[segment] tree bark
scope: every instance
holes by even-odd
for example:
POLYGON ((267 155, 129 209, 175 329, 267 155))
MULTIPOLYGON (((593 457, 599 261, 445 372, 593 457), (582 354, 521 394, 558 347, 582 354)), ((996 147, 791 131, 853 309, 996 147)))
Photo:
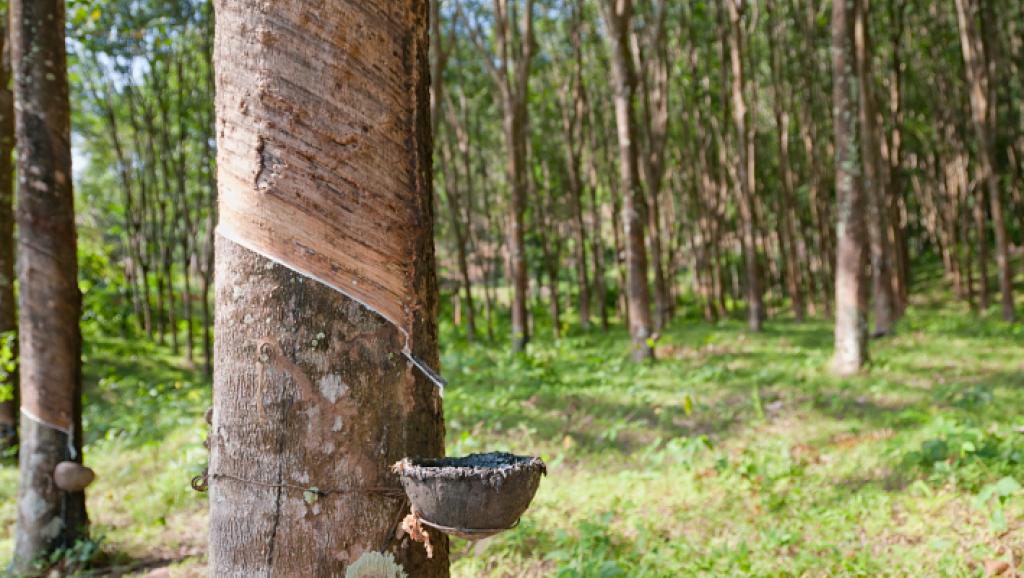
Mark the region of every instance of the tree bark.
POLYGON ((775 118, 779 150, 779 160, 782 185, 779 220, 781 221, 780 237, 785 268, 786 289, 791 302, 796 321, 801 322, 805 319, 806 309, 797 254, 796 204, 794 196, 794 185, 789 152, 789 119, 779 34, 780 22, 775 18, 776 0, 772 0, 767 3, 769 26, 769 38, 773 84, 773 110, 775 118))
POLYGON ((27 573, 32 563, 56 548, 69 546, 89 532, 84 492, 64 493, 54 485, 53 473, 57 463, 67 460, 81 461, 81 340, 80 329, 81 297, 77 283, 76 238, 72 184, 70 134, 70 111, 64 33, 64 0, 11 1, 11 42, 16 113, 18 195, 17 202, 18 246, 18 277, 20 288, 21 421, 20 474, 14 565, 15 573, 27 573))
POLYGON ((645 209, 643 192, 639 180, 636 142, 635 107, 636 78, 629 52, 629 36, 632 14, 632 0, 605 0, 602 4, 602 12, 608 31, 607 37, 611 54, 612 81, 614 86, 614 102, 620 158, 620 187, 623 197, 622 215, 627 279, 626 293, 633 358, 638 361, 653 359, 655 353, 649 339, 653 336, 651 318, 647 260, 644 238, 645 209))
POLYGON ((562 133, 567 175, 569 204, 572 212, 572 227, 574 246, 574 258, 578 289, 578 311, 581 328, 585 330, 590 328, 590 283, 587 270, 587 238, 583 215, 583 198, 584 184, 581 162, 584 122, 586 107, 583 83, 583 58, 581 34, 582 20, 582 2, 578 1, 571 6, 572 18, 570 37, 574 57, 571 80, 565 89, 560 92, 562 115, 562 133))
POLYGON ((893 290, 892 251, 888 236, 889 228, 888 218, 889 214, 881 154, 881 139, 877 120, 871 61, 871 43, 868 20, 868 0, 855 0, 854 25, 855 59, 859 104, 861 158, 863 170, 863 182, 868 204, 868 230, 871 252, 874 317, 874 335, 881 336, 889 334, 896 317, 896 300, 893 290))
POLYGON ((853 99, 855 93, 854 16, 853 4, 860 0, 832 0, 833 119, 834 123, 837 213, 837 232, 835 349, 832 364, 833 371, 841 376, 858 372, 868 359, 867 338, 867 282, 868 250, 865 217, 867 202, 862 179, 858 152, 857 113, 853 99))
POLYGON ((996 256, 1002 302, 1002 314, 1005 321, 1012 322, 1015 317, 1012 282, 1013 278, 1009 255, 1009 241, 1005 223, 999 181, 995 169, 995 107, 992 71, 989 65, 991 55, 987 53, 977 21, 979 11, 983 20, 990 11, 980 9, 979 0, 956 0, 956 5, 961 49, 968 81, 969 98, 977 146, 978 178, 988 193, 992 223, 996 240, 996 256))
MULTIPOLYGON (((261 576, 330 577, 345 575, 346 569, 372 551, 391 553, 408 576, 448 577, 448 539, 432 532, 433 558, 428 560, 423 546, 395 533, 409 506, 389 466, 402 457, 443 455, 443 422, 438 391, 401 354, 405 340, 397 328, 353 299, 219 236, 216 252, 216 327, 213 422, 210 438, 210 575, 220 578, 261 576)), ((386 238, 413 248, 404 297, 416 313, 407 338, 412 354, 437 367, 437 291, 434 266, 428 54, 428 4, 426 0, 329 0, 313 15, 302 1, 218 0, 216 7, 217 128, 221 215, 234 187, 263 187, 263 194, 279 194, 278 188, 328 187, 342 198, 352 197, 385 211, 394 195, 418 219, 416 228, 387 231, 386 238)))
MULTIPOLYGON (((525 244, 525 212, 529 189, 530 170, 527 157, 529 80, 535 42, 533 31, 533 0, 523 0, 520 24, 513 21, 515 10, 509 11, 509 0, 494 0, 494 21, 492 30, 495 43, 495 54, 490 54, 483 46, 483 31, 467 18, 471 38, 496 85, 502 107, 502 126, 506 147, 506 177, 511 189, 510 220, 507 232, 507 243, 509 254, 509 274, 513 292, 511 317, 512 345, 514 351, 524 350, 530 338, 528 313, 529 283, 525 244)), ((514 0, 514 8, 518 8, 518 0, 514 0)))
MULTIPOLYGON (((3 56, 0 62, 0 334, 17 330, 14 286, 15 282, 15 263, 13 161, 12 154, 15 144, 14 96, 10 86, 11 76, 10 52, 6 46, 8 35, 6 13, 0 19, 0 52, 3 56)), ((0 402, 0 454, 17 445, 18 403, 17 372, 9 374, 0 384, 0 388, 8 389, 9 399, 0 402)))
POLYGON ((743 43, 741 14, 739 4, 743 0, 723 0, 727 7, 729 31, 728 36, 733 124, 736 134, 737 195, 745 271, 749 329, 756 332, 761 330, 765 316, 758 255, 757 230, 751 171, 751 134, 748 128, 749 117, 745 94, 745 82, 742 47, 743 43))

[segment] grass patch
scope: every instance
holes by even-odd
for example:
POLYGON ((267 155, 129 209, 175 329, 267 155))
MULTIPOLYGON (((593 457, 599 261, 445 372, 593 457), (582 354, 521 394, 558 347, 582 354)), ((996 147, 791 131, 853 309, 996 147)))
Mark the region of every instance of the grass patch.
MULTIPOLYGON (((835 379, 826 373, 833 335, 830 322, 772 320, 764 333, 751 336, 737 319, 709 325, 692 318, 675 320, 657 344, 658 362, 639 366, 627 360, 628 337, 619 326, 607 334, 572 329, 558 341, 542 330, 524 355, 508 354, 503 343, 468 343, 450 324, 442 327, 442 366, 451 383, 444 399, 450 455, 496 449, 542 455, 550 467, 534 504, 518 529, 479 543, 453 542, 453 576, 659 577, 744 575, 751 576, 980 576, 987 561, 1024 559, 1024 537, 1019 520, 1024 510, 1024 435, 1017 432, 1024 409, 1024 330, 989 316, 976 316, 940 294, 924 290, 893 336, 873 342, 871 370, 852 379, 835 379)), ((172 575, 199 575, 204 561, 205 499, 189 491, 188 480, 205 465, 201 416, 209 404, 209 385, 192 369, 159 347, 107 338, 94 339, 86 356, 88 457, 101 476, 90 494, 90 511, 106 545, 134 560, 175 561, 172 575)), ((0 467, 0 559, 10 555, 16 471, 0 467)))

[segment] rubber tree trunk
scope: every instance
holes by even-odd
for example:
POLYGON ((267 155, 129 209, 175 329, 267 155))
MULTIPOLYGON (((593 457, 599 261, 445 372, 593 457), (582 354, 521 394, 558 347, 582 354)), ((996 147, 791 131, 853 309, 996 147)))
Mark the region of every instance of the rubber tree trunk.
POLYGON ((874 335, 881 336, 891 333, 897 314, 897 302, 893 287, 893 251, 889 236, 889 214, 881 153, 881 134, 876 117, 875 91, 873 87, 872 58, 872 42, 870 37, 868 5, 866 0, 855 0, 854 30, 855 44, 855 66, 858 82, 859 114, 861 134, 860 143, 862 153, 863 181, 868 204, 868 230, 872 268, 874 323, 874 335))
POLYGON ((782 176, 782 188, 780 196, 780 243, 785 266, 786 291, 791 301, 795 320, 801 322, 805 319, 806 310, 800 268, 797 258, 797 241, 798 235, 795 222, 798 218, 794 190, 793 174, 789 154, 789 119, 784 78, 783 61, 780 44, 780 26, 773 9, 776 3, 773 1, 766 4, 769 24, 769 41, 773 94, 773 110, 775 118, 779 150, 779 170, 782 176))
POLYGON ((629 0, 604 0, 602 11, 607 25, 612 67, 613 96, 619 148, 620 181, 623 198, 622 212, 627 280, 626 293, 633 358, 638 361, 654 358, 654 352, 650 342, 652 334, 647 258, 644 240, 644 197, 639 179, 638 161, 635 134, 635 105, 636 79, 629 53, 629 34, 633 3, 629 0))
POLYGON ((745 93, 746 88, 743 59, 743 23, 738 0, 724 0, 728 9, 729 31, 728 37, 731 68, 730 72, 733 124, 736 133, 737 193, 745 271, 749 329, 756 332, 761 331, 766 314, 763 299, 761 275, 758 260, 757 230, 754 192, 752 188, 753 176, 750 172, 752 145, 751 134, 748 125, 751 120, 747 105, 745 93))
POLYGON ((977 19, 981 11, 984 19, 986 11, 981 9, 979 0, 956 0, 961 49, 967 75, 972 118, 977 144, 978 178, 984 185, 988 193, 992 222, 996 240, 996 255, 999 277, 1003 319, 1012 322, 1015 317, 1013 294, 1013 278, 1009 252, 1009 240, 1006 228, 998 176, 995 171, 995 109, 992 69, 988 64, 989 57, 979 28, 992 28, 978 25, 977 19))
POLYGON ((853 29, 853 0, 832 0, 833 113, 834 123, 837 219, 836 299, 835 350, 832 365, 833 371, 841 376, 858 372, 868 359, 867 338, 867 290, 868 248, 865 215, 867 204, 858 156, 858 117, 852 97, 855 92, 853 29))
MULTIPOLYGON (((14 230, 14 199, 12 154, 15 140, 14 99, 10 86, 11 74, 9 51, 4 49, 8 35, 7 19, 5 13, 0 20, 0 52, 4 55, 0 64, 0 334, 16 330, 16 308, 14 290, 14 253, 15 249, 14 230)), ((4 388, 10 388, 8 400, 0 402, 0 453, 17 445, 17 423, 18 417, 17 388, 17 374, 11 374, 0 386, 4 388)))
MULTIPOLYGON (((395 532, 410 508, 389 466, 405 456, 442 456, 444 432, 439 393, 401 354, 405 340, 394 326, 353 299, 219 236, 216 251, 216 291, 214 407, 211 433, 209 575, 223 578, 266 576, 325 578, 345 575, 348 568, 372 552, 390 553, 408 576, 448 577, 447 539, 432 532, 433 558, 428 560, 424 547, 395 532)), ((424 0, 326 0, 313 14, 302 0, 218 0, 216 4, 216 98, 220 197, 222 206, 232 187, 265 187, 264 194, 275 194, 276 186, 324 187, 387 211, 378 188, 408 187, 407 198, 421 217, 415 229, 388 231, 395 241, 415 245, 414 265, 404 286, 417 314, 408 339, 413 355, 437 367, 437 291, 434 260, 428 72, 428 2, 424 0), (273 173, 272 182, 256 177, 265 169, 273 173), (353 154, 353 146, 373 152, 353 154)))
POLYGON ((16 118, 18 192, 17 205, 18 242, 17 253, 20 290, 21 421, 20 478, 14 560, 15 575, 25 572, 35 560, 59 547, 69 546, 88 532, 84 492, 64 493, 55 486, 53 472, 59 462, 73 459, 81 462, 81 341, 79 323, 82 299, 77 285, 76 236, 71 174, 70 114, 64 32, 65 13, 63 0, 13 0, 10 4, 11 40, 16 118))

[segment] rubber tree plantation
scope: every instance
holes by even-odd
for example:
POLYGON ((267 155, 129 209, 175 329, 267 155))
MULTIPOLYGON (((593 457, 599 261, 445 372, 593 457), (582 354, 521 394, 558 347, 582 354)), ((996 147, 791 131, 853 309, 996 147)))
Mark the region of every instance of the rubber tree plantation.
POLYGON ((0 19, 0 575, 16 577, 420 577, 1015 576, 1024 571, 1024 327, 1020 323, 1024 261, 1024 0, 275 0, 9 0, 0 19))

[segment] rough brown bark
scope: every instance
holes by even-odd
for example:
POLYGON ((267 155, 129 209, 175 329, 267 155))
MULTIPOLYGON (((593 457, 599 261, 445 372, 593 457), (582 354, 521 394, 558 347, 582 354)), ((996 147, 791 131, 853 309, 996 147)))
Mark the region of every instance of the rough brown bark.
MULTIPOLYGON (((978 178, 988 192, 992 224, 996 240, 996 255, 1002 303, 1002 315, 1007 322, 1015 319, 1015 310, 1013 298, 1013 277, 1009 257, 1009 241, 1006 228, 998 176, 995 171, 995 105, 991 63, 977 20, 980 11, 983 19, 992 11, 981 9, 979 0, 956 0, 957 17, 960 35, 960 43, 967 76, 972 118, 977 142, 978 178)), ((991 30, 991 26, 984 26, 984 21, 982 27, 991 30)))
POLYGON ((867 280, 868 250, 865 216, 867 200, 863 185, 858 151, 857 114, 852 96, 856 93, 854 69, 854 3, 860 0, 832 0, 833 119, 834 123, 837 213, 837 230, 835 351, 832 363, 832 370, 841 376, 858 372, 867 360, 867 280))
MULTIPOLYGON (((6 13, 0 20, 0 93, 0 333, 16 331, 16 307, 14 290, 15 276, 14 263, 15 242, 14 235, 14 199, 12 154, 15 142, 14 98, 10 85, 11 75, 10 52, 7 46, 8 31, 6 13)), ((8 376, 0 386, 10 389, 10 399, 0 402, 0 454, 17 445, 18 402, 17 397, 17 373, 8 376)))
POLYGON ((18 276, 20 288, 21 423, 20 476, 14 566, 15 574, 25 573, 35 559, 88 534, 84 492, 65 493, 55 487, 52 474, 57 463, 71 459, 81 462, 81 340, 79 324, 81 299, 77 283, 76 237, 71 177, 70 114, 64 32, 64 0, 11 1, 11 40, 16 116, 18 193, 17 206, 18 240, 18 276))
POLYGON ((622 213, 627 281, 626 293, 633 358, 639 360, 653 359, 654 351, 651 345, 652 327, 644 231, 645 212, 643 191, 639 179, 636 143, 635 110, 636 77, 629 51, 629 34, 633 9, 631 0, 605 0, 602 4, 602 14, 608 30, 607 37, 611 56, 614 102, 619 150, 620 187, 623 197, 622 213))
MULTIPOLYGON (((370 551, 390 552, 409 576, 438 577, 448 576, 447 538, 433 534, 434 558, 428 560, 423 546, 395 533, 409 506, 388 466, 404 456, 435 456, 443 454, 443 421, 438 390, 400 354, 406 341, 396 327, 349 297, 221 237, 216 250, 216 327, 213 422, 210 438, 210 575, 220 578, 262 576, 335 577, 370 551)), ((302 1, 218 0, 216 10, 218 161, 221 204, 238 198, 232 188, 264 186, 264 194, 275 194, 279 189, 329 187, 341 199, 357 194, 361 205, 352 210, 385 209, 384 200, 390 194, 416 216, 416 227, 386 231, 386 238, 412 248, 403 297, 413 310, 408 344, 412 353, 434 367, 438 363, 434 261, 427 47, 428 11, 427 0, 328 0, 314 15, 302 1), (274 151, 272 183, 259 178, 265 155, 250 154, 260 142, 274 151)))

